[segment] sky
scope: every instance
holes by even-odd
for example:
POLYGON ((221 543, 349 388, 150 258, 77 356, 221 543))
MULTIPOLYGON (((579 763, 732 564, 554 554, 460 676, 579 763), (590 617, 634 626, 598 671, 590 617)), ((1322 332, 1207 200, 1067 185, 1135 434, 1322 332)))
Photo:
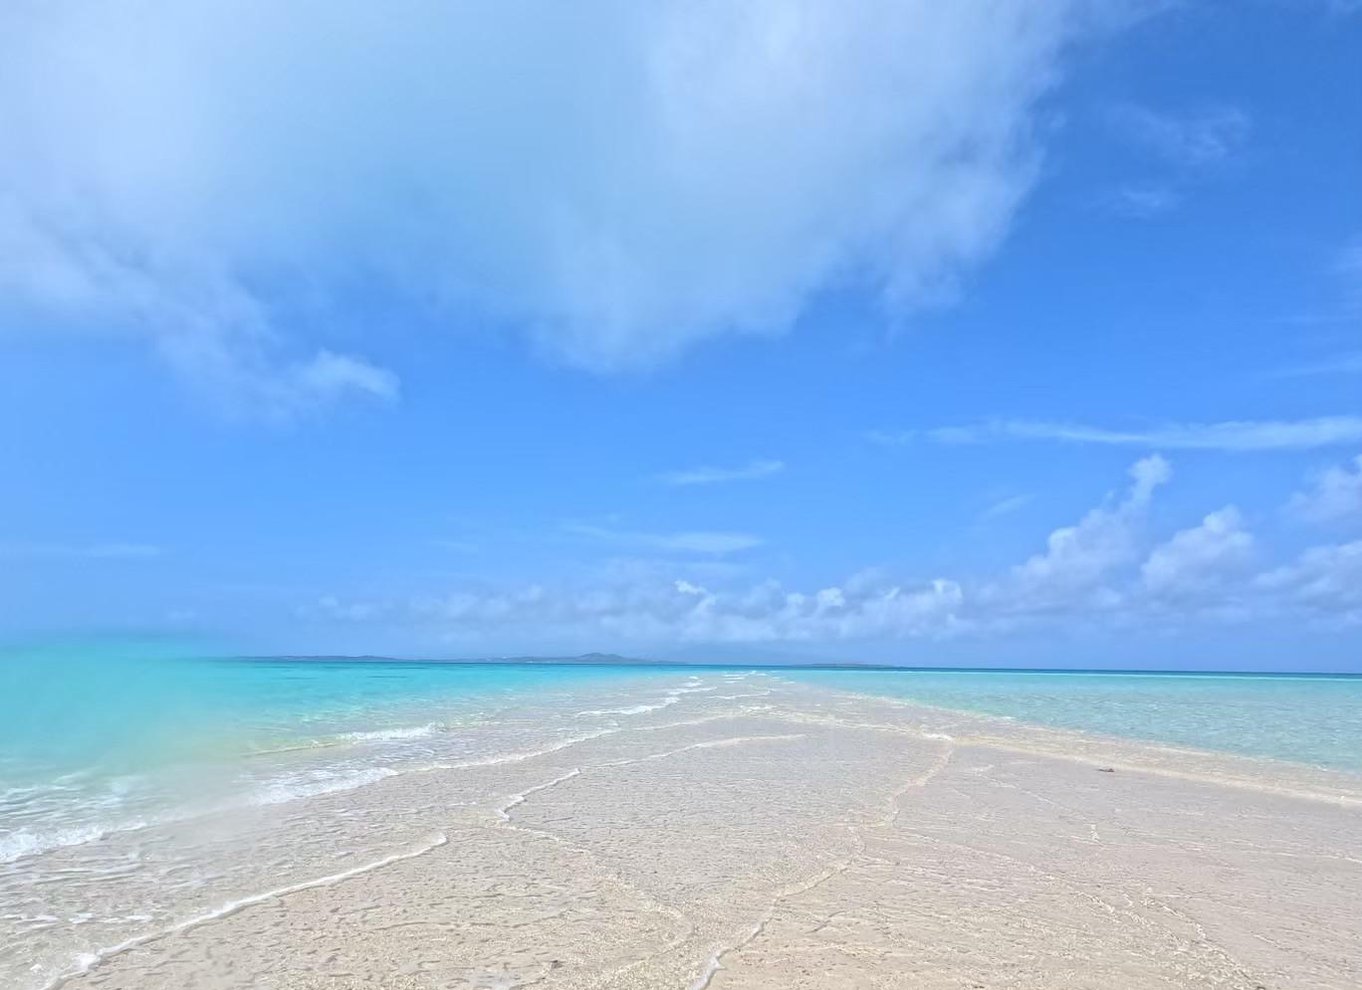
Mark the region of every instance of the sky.
POLYGON ((605 651, 655 658, 1182 669, 1362 670, 1362 5, 1346 0, 699 2, 460 5, 450 3, 17 1, 0 9, 0 642, 115 635, 176 637, 243 652, 472 657, 605 651))

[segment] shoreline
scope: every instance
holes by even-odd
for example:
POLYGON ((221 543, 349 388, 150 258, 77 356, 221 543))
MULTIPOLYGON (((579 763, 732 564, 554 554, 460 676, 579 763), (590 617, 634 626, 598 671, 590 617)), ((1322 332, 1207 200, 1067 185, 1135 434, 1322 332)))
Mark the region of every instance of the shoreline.
MULTIPOLYGON (((70 911, 119 918, 131 904, 155 903, 118 938, 98 926, 36 928, 27 952, 47 948, 49 962, 26 973, 24 986, 164 990, 194 982, 207 990, 263 985, 299 988, 551 987, 578 990, 786 990, 792 988, 1132 987, 1350 987, 1362 980, 1354 948, 1362 929, 1362 780, 1348 773, 1229 754, 1175 749, 793 682, 759 672, 677 680, 668 706, 616 694, 561 699, 563 720, 519 748, 381 777, 359 786, 54 851, 32 867, 59 871, 90 861, 202 862, 218 880, 181 890, 132 874, 66 893, 70 911), (86 939, 80 963, 67 953, 59 937, 86 939)), ((354 753, 387 751, 356 738, 354 753)))

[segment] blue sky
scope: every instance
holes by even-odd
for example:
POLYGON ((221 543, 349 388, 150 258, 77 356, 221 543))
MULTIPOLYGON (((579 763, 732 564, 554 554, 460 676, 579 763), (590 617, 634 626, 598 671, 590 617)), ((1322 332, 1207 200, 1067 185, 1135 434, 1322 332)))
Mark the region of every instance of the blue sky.
POLYGON ((0 638, 163 633, 250 651, 480 655, 597 650, 682 658, 799 658, 1000 665, 1356 669, 1362 664, 1362 31, 1362 10, 1347 2, 683 4, 522 5, 508 12, 417 2, 403 18, 351 3, 178 5, 151 0, 129 10, 75 2, 9 4, 0 23, 0 638))

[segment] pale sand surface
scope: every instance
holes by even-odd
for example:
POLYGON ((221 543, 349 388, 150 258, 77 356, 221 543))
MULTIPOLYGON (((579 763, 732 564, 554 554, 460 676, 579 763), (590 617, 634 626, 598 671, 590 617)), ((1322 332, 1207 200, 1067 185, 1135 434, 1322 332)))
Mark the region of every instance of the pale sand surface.
POLYGON ((1084 737, 758 678, 714 679, 679 705, 615 717, 589 738, 560 738, 501 762, 405 774, 294 806, 258 809, 217 827, 199 825, 191 841, 258 868, 230 899, 195 905, 189 893, 178 921, 86 960, 87 969, 48 985, 146 990, 205 988, 772 988, 1362 988, 1362 780, 1345 774, 1084 737))

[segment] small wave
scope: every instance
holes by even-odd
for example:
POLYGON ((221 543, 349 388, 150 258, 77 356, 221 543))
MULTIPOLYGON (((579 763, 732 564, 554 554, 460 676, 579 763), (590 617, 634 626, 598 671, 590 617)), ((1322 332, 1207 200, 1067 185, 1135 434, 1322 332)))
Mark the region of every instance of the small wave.
POLYGON ((658 703, 654 704, 641 704, 625 708, 611 709, 586 710, 576 713, 579 716, 632 715, 643 714, 670 706, 679 702, 679 697, 670 695, 658 703))
POLYGON ((440 724, 432 722, 424 725, 367 731, 356 731, 343 734, 342 738, 349 741, 360 742, 376 742, 405 740, 429 737, 439 732, 443 728, 440 724))
POLYGON ((438 764, 423 769, 430 770, 455 770, 474 769, 524 761, 551 754, 594 739, 614 734, 622 730, 609 728, 573 737, 569 737, 536 749, 516 751, 511 753, 494 755, 456 763, 438 764))
POLYGON ((498 817, 505 822, 510 822, 510 811, 526 801, 529 796, 554 787, 582 774, 580 768, 575 768, 570 771, 544 783, 530 787, 509 796, 495 811, 498 817))
POLYGON ((366 786, 396 775, 399 771, 384 767, 370 767, 348 773, 320 771, 273 780, 257 790, 248 803, 260 805, 273 805, 366 786))
POLYGON ((773 735, 736 736, 690 744, 674 749, 638 757, 615 761, 606 766, 621 766, 660 760, 692 751, 734 747, 752 743, 793 741, 808 738, 803 734, 782 734, 773 735))
POLYGON ((245 755, 253 758, 340 747, 355 743, 398 741, 430 737, 444 730, 443 724, 431 722, 423 725, 374 730, 355 731, 274 745, 260 746, 249 749, 245 755))
POLYGON ((56 783, 50 784, 38 784, 10 787, 0 791, 0 804, 21 804, 35 799, 57 794, 77 791, 78 789, 74 787, 56 783))
POLYGON ((37 855, 57 849, 80 845, 99 840, 114 832, 132 831, 146 827, 147 822, 137 821, 117 826, 85 825, 58 829, 47 832, 36 832, 26 829, 20 829, 0 837, 0 863, 10 863, 27 856, 37 855))

